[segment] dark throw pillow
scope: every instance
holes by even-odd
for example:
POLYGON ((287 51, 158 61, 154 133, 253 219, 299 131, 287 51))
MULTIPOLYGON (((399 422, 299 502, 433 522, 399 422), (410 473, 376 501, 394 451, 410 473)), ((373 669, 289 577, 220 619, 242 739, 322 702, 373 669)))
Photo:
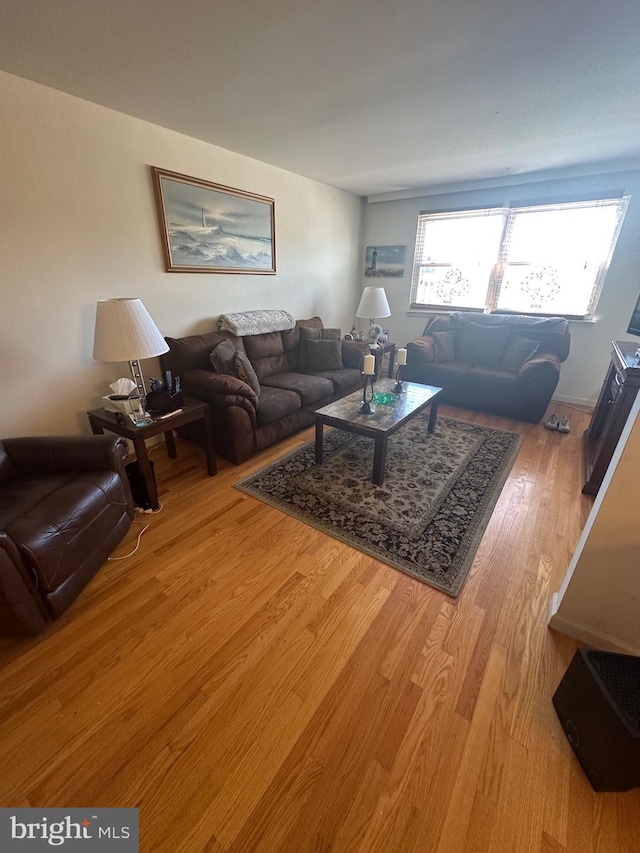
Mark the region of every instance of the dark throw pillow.
POLYGON ((341 340, 315 340, 311 339, 307 342, 309 366, 308 368, 310 372, 318 372, 342 369, 343 365, 341 351, 341 340))
POLYGON ((298 370, 303 372, 309 370, 309 357, 307 345, 308 341, 327 340, 341 340, 341 329, 337 328, 316 328, 300 326, 300 345, 298 365, 298 370))
POLYGON ((260 396, 260 386, 258 378, 254 369, 246 353, 238 350, 235 355, 235 376, 250 386, 256 395, 260 396))
POLYGON ((444 331, 442 332, 436 332, 432 333, 435 349, 435 362, 450 362, 455 360, 456 356, 456 333, 453 331, 444 331))
POLYGON ((232 343, 228 340, 223 340, 210 352, 210 359, 215 371, 222 374, 236 375, 235 366, 235 358, 236 350, 232 343))
POLYGON ((464 363, 489 367, 495 367, 499 366, 510 331, 509 325, 482 325, 478 323, 469 322, 463 328, 457 352, 457 361, 464 363))
POLYGON ((540 348, 540 342, 518 335, 514 335, 508 345, 502 357, 501 364, 504 368, 512 372, 517 373, 526 361, 533 357, 540 348))

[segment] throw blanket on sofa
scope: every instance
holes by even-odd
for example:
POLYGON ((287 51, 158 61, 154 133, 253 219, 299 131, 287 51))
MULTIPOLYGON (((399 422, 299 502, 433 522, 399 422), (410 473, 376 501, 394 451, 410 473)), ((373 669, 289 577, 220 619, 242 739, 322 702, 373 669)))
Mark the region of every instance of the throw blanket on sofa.
POLYGON ((449 324, 451 328, 459 328, 468 322, 478 322, 479 316, 483 325, 502 325, 529 326, 536 331, 548 334, 556 334, 563 335, 566 331, 569 321, 560 317, 540 317, 529 315, 510 314, 504 313, 480 314, 473 312, 452 312, 449 316, 449 324))
POLYGON ((255 310, 253 311, 224 314, 219 316, 217 323, 220 330, 230 332, 237 336, 253 335, 291 329, 295 328, 295 320, 292 315, 283 310, 255 310))

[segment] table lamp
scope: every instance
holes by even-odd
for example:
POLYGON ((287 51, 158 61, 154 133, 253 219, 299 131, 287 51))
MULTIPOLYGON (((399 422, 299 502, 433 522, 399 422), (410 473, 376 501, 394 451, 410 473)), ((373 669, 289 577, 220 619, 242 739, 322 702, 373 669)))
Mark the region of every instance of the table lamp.
POLYGON ((99 361, 110 362, 129 362, 131 373, 139 394, 146 396, 147 392, 140 363, 141 359, 157 356, 168 351, 169 347, 140 299, 136 298, 116 298, 98 301, 96 316, 93 358, 99 361))
POLYGON ((385 291, 383 287, 367 286, 364 290, 355 316, 362 318, 369 318, 369 343, 376 344, 380 335, 382 330, 374 326, 375 318, 391 317, 391 313, 385 291))

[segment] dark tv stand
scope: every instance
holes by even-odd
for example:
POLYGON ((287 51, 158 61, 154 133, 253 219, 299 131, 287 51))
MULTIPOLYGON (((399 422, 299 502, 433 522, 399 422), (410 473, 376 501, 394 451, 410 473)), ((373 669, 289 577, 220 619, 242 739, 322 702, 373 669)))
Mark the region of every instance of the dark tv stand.
POLYGON ((637 343, 626 341, 613 341, 610 365, 588 428, 583 435, 584 482, 582 493, 596 495, 606 472, 640 386, 640 363, 636 354, 637 343))

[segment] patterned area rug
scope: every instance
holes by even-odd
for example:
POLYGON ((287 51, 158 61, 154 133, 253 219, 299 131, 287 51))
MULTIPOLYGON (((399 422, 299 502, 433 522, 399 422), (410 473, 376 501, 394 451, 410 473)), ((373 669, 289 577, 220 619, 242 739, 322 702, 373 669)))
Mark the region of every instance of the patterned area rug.
POLYGON ((388 440, 385 483, 381 486, 372 485, 373 440, 336 430, 324 431, 324 464, 315 465, 313 440, 236 484, 237 488, 450 595, 457 596, 468 573, 476 551, 523 439, 519 434, 439 416, 435 433, 427 433, 428 413, 416 416, 388 440))

